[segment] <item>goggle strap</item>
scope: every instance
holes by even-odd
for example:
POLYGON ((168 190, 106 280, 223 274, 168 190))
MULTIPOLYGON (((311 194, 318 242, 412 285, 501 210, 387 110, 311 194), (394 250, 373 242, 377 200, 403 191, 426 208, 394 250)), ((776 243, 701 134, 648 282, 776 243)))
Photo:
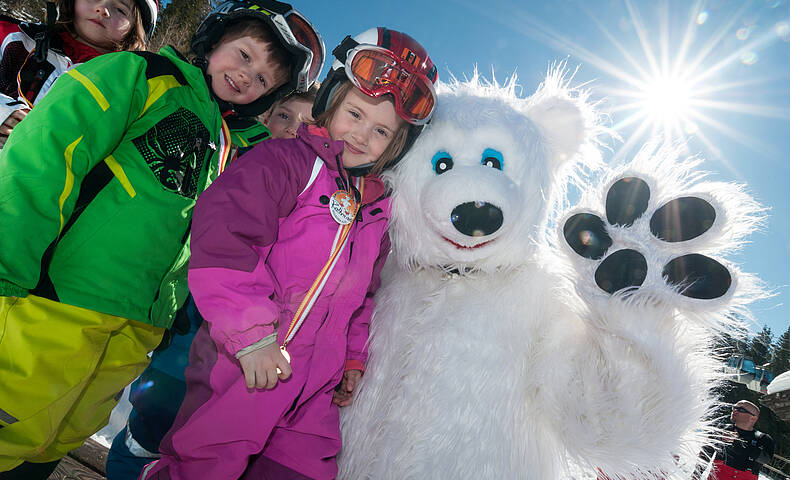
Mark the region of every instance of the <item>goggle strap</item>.
POLYGON ((349 176, 354 177, 363 177, 369 174, 375 165, 375 162, 369 162, 364 164, 353 167, 346 167, 345 169, 349 176))
POLYGON ((287 13, 293 9, 292 5, 274 0, 270 0, 271 3, 264 8, 264 9, 276 14, 283 15, 287 13))
POLYGON ((341 64, 345 64, 347 57, 348 52, 357 47, 360 44, 350 36, 348 34, 343 40, 332 52, 335 57, 341 64))
POLYGON ((46 23, 48 28, 50 29, 54 28, 58 17, 58 12, 56 3, 52 1, 46 1, 46 23))

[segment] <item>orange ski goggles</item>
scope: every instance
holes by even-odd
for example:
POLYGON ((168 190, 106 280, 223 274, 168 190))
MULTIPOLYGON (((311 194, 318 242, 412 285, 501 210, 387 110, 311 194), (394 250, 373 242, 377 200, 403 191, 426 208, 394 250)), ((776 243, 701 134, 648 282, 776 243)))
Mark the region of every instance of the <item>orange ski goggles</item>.
POLYGON ((353 84, 367 95, 373 97, 378 97, 385 94, 391 94, 395 100, 394 104, 397 114, 408 123, 416 125, 423 125, 429 121, 433 113, 436 101, 436 96, 433 84, 424 74, 420 73, 416 67, 397 57, 388 49, 369 45, 361 45, 348 52, 345 64, 346 74, 353 84))

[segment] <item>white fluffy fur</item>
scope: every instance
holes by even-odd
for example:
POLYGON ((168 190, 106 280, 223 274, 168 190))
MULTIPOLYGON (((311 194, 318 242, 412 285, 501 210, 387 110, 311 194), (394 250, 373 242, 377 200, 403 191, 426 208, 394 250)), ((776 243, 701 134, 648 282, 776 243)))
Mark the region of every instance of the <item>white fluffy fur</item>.
POLYGON ((693 160, 678 161, 678 149, 648 146, 628 166, 607 171, 599 188, 583 187, 582 206, 560 213, 566 185, 581 165, 598 162, 594 139, 601 130, 583 91, 570 89, 560 70, 555 69, 532 97, 517 98, 514 78, 503 86, 474 79, 440 86, 437 115, 401 164, 387 178, 394 190, 391 229, 393 250, 384 272, 371 332, 369 365, 353 406, 342 411, 344 446, 340 461, 340 479, 522 479, 594 478, 596 469, 626 478, 687 478, 710 431, 706 418, 715 402, 708 390, 722 377, 711 344, 717 333, 734 325, 730 312, 739 311, 760 292, 757 282, 720 257, 735 248, 758 222, 759 208, 738 186, 701 182, 693 160), (647 213, 630 228, 610 227, 614 250, 628 246, 642 251, 648 262, 648 277, 642 288, 630 295, 608 295, 597 288, 592 277, 599 262, 578 257, 561 238, 563 220, 580 211, 601 214, 608 186, 624 175, 636 175, 648 182, 652 193, 647 213), (714 301, 688 300, 666 285, 659 275, 667 260, 689 252, 708 254, 726 264, 735 280, 730 293, 714 301), (647 225, 651 213, 669 199, 693 194, 709 201, 718 213, 713 228, 697 239, 670 245, 653 238, 647 225), (448 217, 455 204, 482 200, 501 207, 505 223, 496 233, 481 237, 465 237, 455 230, 448 217), (439 176, 432 170, 431 159, 440 149, 453 156, 455 168, 439 176), (481 154, 489 146, 503 152, 503 171, 481 166, 481 154), (468 247, 491 242, 477 249, 459 249, 441 237, 468 247))

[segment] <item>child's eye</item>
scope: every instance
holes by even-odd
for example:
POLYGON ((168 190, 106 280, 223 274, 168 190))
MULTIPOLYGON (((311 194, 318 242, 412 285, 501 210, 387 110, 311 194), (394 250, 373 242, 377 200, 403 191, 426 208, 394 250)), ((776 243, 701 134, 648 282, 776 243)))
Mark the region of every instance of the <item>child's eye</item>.
POLYGON ((388 138, 389 136, 389 132, 385 129, 381 128, 378 128, 376 131, 377 133, 385 138, 388 138))
POLYGON ((357 112, 353 110, 349 110, 350 115, 356 119, 358 119, 360 118, 360 114, 357 112))
POLYGON ((264 77, 262 75, 258 75, 258 79, 265 88, 266 84, 264 77))
POLYGON ((281 119, 286 120, 290 119, 289 118, 288 114, 284 113, 279 113, 278 115, 281 119))
POLYGON ((240 50, 241 55, 244 60, 247 61, 249 60, 249 56, 248 55, 244 50, 240 50))
POLYGON ((123 9, 122 8, 118 8, 117 10, 123 17, 127 16, 127 12, 123 9))

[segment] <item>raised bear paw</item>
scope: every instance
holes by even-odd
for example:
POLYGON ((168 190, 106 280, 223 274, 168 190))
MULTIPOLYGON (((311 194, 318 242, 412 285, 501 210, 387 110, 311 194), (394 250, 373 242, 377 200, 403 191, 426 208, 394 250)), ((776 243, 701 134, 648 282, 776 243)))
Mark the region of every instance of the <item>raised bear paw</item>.
POLYGON ((696 299, 710 300, 725 296, 732 286, 733 278, 728 268, 713 258, 696 252, 689 247, 701 245, 691 241, 708 235, 717 219, 717 210, 708 200, 692 195, 675 197, 658 203, 651 200, 651 189, 647 181, 635 176, 624 176, 614 181, 609 188, 605 200, 605 219, 593 213, 582 212, 573 214, 564 221, 562 234, 569 247, 579 256, 595 262, 594 281, 599 289, 609 294, 634 292, 647 282, 654 287, 661 287, 662 283, 681 295, 696 299))

